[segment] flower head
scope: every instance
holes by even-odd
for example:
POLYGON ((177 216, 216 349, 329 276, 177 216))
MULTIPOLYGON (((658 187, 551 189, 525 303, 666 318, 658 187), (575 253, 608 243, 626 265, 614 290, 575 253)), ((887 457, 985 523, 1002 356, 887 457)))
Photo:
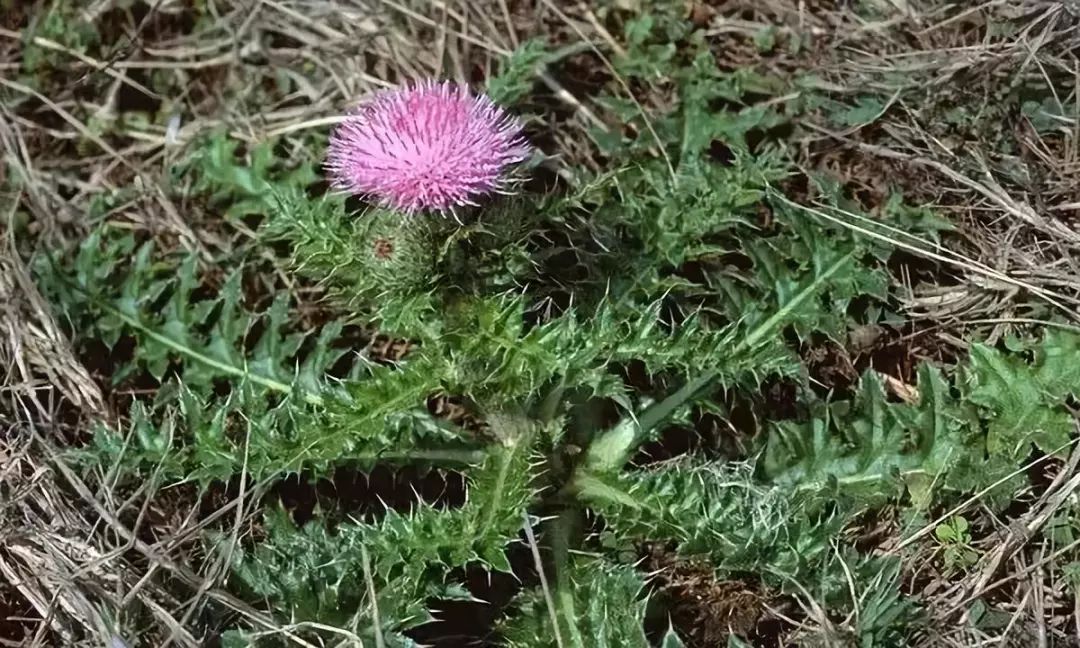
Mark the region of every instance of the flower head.
POLYGON ((472 94, 467 86, 445 82, 424 81, 407 87, 380 92, 360 107, 335 130, 330 139, 327 164, 335 188, 373 197, 389 207, 410 213, 425 209, 443 211, 474 203, 476 198, 504 187, 509 166, 528 158, 531 149, 522 136, 520 124, 486 96, 472 94))

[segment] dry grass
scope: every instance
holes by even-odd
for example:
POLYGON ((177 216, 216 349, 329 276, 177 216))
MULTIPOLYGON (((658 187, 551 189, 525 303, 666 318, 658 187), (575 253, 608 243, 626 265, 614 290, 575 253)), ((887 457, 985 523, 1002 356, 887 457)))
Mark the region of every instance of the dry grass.
MULTIPOLYGON (((58 452, 67 441, 116 416, 104 382, 74 354, 57 321, 30 281, 14 234, 41 246, 79 239, 100 198, 122 196, 106 209, 141 233, 194 251, 224 252, 246 240, 249 232, 223 225, 211 209, 166 191, 166 170, 205 134, 221 129, 244 145, 279 137, 280 154, 303 159, 309 137, 338 119, 343 109, 375 88, 434 74, 471 82, 490 76, 494 62, 530 36, 580 46, 561 68, 543 73, 548 103, 533 106, 555 119, 546 129, 545 151, 565 167, 597 164, 584 130, 606 119, 587 93, 599 84, 616 93, 629 90, 604 61, 623 49, 605 14, 580 4, 507 0, 386 0, 207 2, 213 9, 195 26, 184 0, 145 1, 126 11, 108 0, 87 2, 82 17, 97 26, 106 45, 81 52, 49 37, 26 37, 45 18, 44 2, 6 17, 0 27, 0 183, 19 188, 0 202, 4 236, 0 249, 0 353, 5 371, 0 446, 0 581, 0 605, 15 592, 37 617, 22 623, 29 645, 121 645, 141 636, 150 645, 206 645, 190 628, 210 604, 303 646, 302 640, 224 590, 230 547, 249 534, 258 490, 231 492, 207 515, 197 500, 148 483, 135 492, 119 493, 110 487, 115 475, 76 475, 58 452), (28 47, 47 53, 50 64, 35 86, 16 75, 28 47), (193 538, 213 524, 230 538, 215 555, 201 555, 193 538), (164 124, 130 118, 148 108, 171 116, 164 124), (585 65, 597 84, 559 75, 585 65), (292 90, 280 92, 277 78, 291 79, 292 90)), ((1000 89, 1040 81, 1057 90, 1059 104, 1076 106, 1080 85, 1080 11, 1073 2, 993 0, 966 8, 912 0, 874 0, 884 18, 870 23, 829 0, 690 3, 689 13, 711 37, 721 66, 750 66, 791 78, 809 69, 833 96, 852 99, 872 89, 892 97, 870 124, 842 129, 813 114, 799 126, 800 164, 839 176, 850 197, 873 214, 893 187, 903 190, 909 201, 932 204, 958 228, 945 249, 892 232, 924 265, 906 265, 907 314, 958 346, 972 333, 993 340, 1057 311, 1080 321, 1080 229, 1080 115, 1057 116, 1053 128, 1039 130, 1023 114, 992 114, 1000 89), (753 45, 753 35, 772 25, 780 39, 807 38, 803 51, 762 54, 753 45), (949 127, 942 116, 957 105, 988 111, 949 127), (1008 17, 1022 28, 990 39, 985 25, 1008 17)), ((1038 464, 1047 475, 1038 492, 1016 494, 1027 508, 1008 522, 993 517, 975 496, 961 512, 979 518, 978 561, 965 576, 946 578, 926 568, 937 560, 928 527, 907 542, 910 586, 924 589, 933 610, 924 646, 1075 646, 1080 628, 1080 606, 1065 587, 1062 565, 1075 557, 1077 546, 1054 546, 1041 531, 1055 514, 1075 506, 1080 451, 1063 465, 1038 464), (965 623, 976 598, 1013 612, 1005 628, 980 633, 965 623)), ((806 635, 838 637, 827 616, 809 601, 806 635)), ((661 89, 634 89, 646 110, 670 100, 661 89)), ((806 186, 800 203, 822 210, 812 189, 806 186)), ((879 550, 897 550, 898 528, 879 550)), ((838 221, 860 227, 848 214, 829 212, 838 221)))
POLYGON ((870 210, 882 202, 886 186, 899 184, 910 201, 932 205, 957 227, 959 236, 950 241, 949 281, 914 282, 910 287, 909 315, 964 330, 974 321, 998 318, 989 337, 992 341, 1014 328, 1009 318, 1041 317, 1045 310, 1032 306, 1031 295, 1076 320, 1080 281, 1073 258, 1080 238, 1074 223, 1078 213, 1080 115, 1054 115, 1052 129, 1037 130, 1029 116, 1001 109, 1009 91, 1035 85, 1053 89, 1057 106, 1073 106, 1080 82, 1075 47, 1080 19, 1068 2, 1026 2, 988 2, 964 11, 933 11, 889 24, 851 25, 855 32, 872 31, 881 43, 874 50, 840 46, 833 61, 820 67, 839 92, 857 93, 869 87, 892 94, 881 115, 868 125, 841 130, 809 122, 805 144, 809 164, 824 165, 850 179, 854 196, 870 210), (985 26, 1015 20, 1018 27, 1013 33, 991 38, 985 26), (1004 150, 1003 143, 1015 144, 1015 150, 1004 150))

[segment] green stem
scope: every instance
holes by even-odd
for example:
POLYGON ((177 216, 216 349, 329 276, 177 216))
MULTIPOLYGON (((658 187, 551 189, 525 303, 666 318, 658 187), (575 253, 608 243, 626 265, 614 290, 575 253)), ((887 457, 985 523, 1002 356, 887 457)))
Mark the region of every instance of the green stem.
POLYGON ((486 535, 493 524, 496 513, 500 510, 503 491, 512 461, 517 448, 517 444, 502 448, 499 470, 494 487, 494 491, 491 496, 491 501, 484 515, 483 521, 480 527, 480 535, 486 535))
POLYGON ((491 417, 490 421, 494 435, 501 440, 500 451, 500 464, 490 504, 485 513, 480 528, 481 534, 486 534, 494 523, 495 516, 501 507, 506 482, 515 459, 518 452, 529 450, 534 432, 533 424, 519 412, 503 416, 491 417))
POLYGON ((395 451, 375 453, 371 455, 371 459, 393 462, 429 461, 435 463, 462 464, 469 465, 481 463, 488 455, 484 450, 446 449, 416 449, 409 451, 395 451))
POLYGON ((538 417, 540 421, 546 424, 552 422, 559 411, 559 407, 562 403, 562 399, 565 393, 565 376, 561 376, 558 383, 551 389, 542 401, 538 410, 538 417))
POLYGON ((568 508, 561 511, 559 515, 552 523, 551 530, 552 548, 555 577, 555 595, 557 611, 563 618, 570 637, 570 644, 576 648, 586 648, 583 636, 578 626, 571 580, 568 576, 570 569, 570 545, 575 521, 572 516, 578 512, 575 508, 568 508))

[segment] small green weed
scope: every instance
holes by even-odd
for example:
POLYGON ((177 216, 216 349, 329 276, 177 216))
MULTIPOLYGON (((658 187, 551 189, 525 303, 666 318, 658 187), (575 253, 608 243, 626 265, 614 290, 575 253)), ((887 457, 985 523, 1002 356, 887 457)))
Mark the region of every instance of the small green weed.
POLYGON ((969 528, 969 522, 962 516, 956 516, 935 527, 935 536, 942 545, 942 557, 947 575, 959 571, 963 571, 977 563, 980 555, 970 547, 971 539, 969 528))

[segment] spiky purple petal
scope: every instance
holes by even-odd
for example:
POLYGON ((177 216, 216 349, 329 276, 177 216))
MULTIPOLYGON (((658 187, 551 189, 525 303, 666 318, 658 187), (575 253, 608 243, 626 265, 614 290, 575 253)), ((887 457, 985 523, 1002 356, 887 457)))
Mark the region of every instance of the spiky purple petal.
POLYGON ((409 213, 427 209, 443 212, 472 203, 484 195, 504 188, 509 167, 528 158, 532 149, 523 138, 521 124, 485 95, 473 95, 467 86, 446 82, 423 81, 409 86, 378 93, 340 124, 330 138, 327 165, 334 188, 375 198, 387 206, 409 213))

